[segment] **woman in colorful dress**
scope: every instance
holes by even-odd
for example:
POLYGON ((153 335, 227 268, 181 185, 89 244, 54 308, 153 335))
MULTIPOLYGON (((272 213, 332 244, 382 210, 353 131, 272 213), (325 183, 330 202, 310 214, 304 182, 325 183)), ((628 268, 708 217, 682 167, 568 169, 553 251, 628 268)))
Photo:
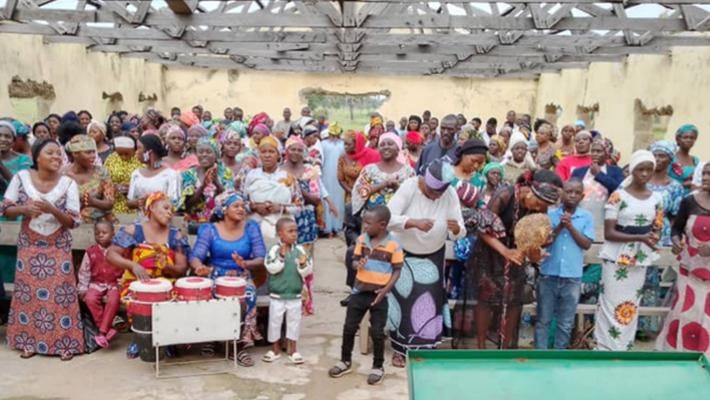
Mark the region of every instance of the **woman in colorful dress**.
POLYGON ((412 168, 415 168, 422 150, 424 142, 424 137, 421 132, 415 131, 409 131, 404 136, 405 148, 404 153, 404 157, 412 168))
POLYGON ((360 213, 364 209, 368 209, 378 205, 386 205, 404 180, 415 175, 414 171, 410 166, 399 161, 401 149, 401 139, 394 133, 385 133, 379 139, 379 152, 381 161, 375 164, 370 164, 362 169, 353 187, 351 201, 353 215, 360 213))
POLYGON ((323 153, 322 179, 324 187, 327 191, 328 195, 329 205, 333 203, 335 212, 328 210, 324 210, 325 224, 323 232, 331 237, 343 229, 343 221, 345 202, 344 198, 345 194, 338 180, 338 172, 337 168, 339 160, 345 151, 343 141, 341 138, 343 131, 337 122, 331 122, 327 128, 328 137, 321 142, 323 153))
POLYGON ((613 144, 609 139, 603 138, 597 138, 592 142, 590 153, 592 160, 590 167, 582 167, 575 169, 571 176, 582 180, 584 185, 584 197, 579 206, 592 213, 595 229, 595 241, 600 242, 604 240, 604 208, 606 204, 610 193, 614 193, 624 179, 623 170, 615 165, 609 164, 609 158, 613 150, 613 144))
POLYGON ((137 142, 136 153, 136 157, 143 163, 144 167, 133 172, 130 181, 129 190, 127 196, 129 209, 138 209, 139 216, 141 215, 147 198, 152 192, 159 191, 165 193, 171 201, 174 207, 178 208, 181 202, 180 191, 180 177, 176 171, 163 165, 162 160, 166 155, 167 152, 163 146, 158 136, 149 134, 140 137, 137 142))
POLYGON ((591 149, 591 145, 593 140, 591 132, 583 130, 576 133, 574 141, 575 147, 575 154, 569 155, 561 159, 557 164, 555 168, 556 173, 564 181, 568 181, 576 168, 588 167, 592 164, 591 149))
POLYGON ((106 160, 104 166, 108 172, 114 185, 114 201, 112 210, 114 215, 121 214, 128 214, 133 212, 128 206, 127 199, 130 183, 130 178, 135 171, 140 169, 143 165, 135 156, 136 150, 136 142, 131 136, 119 136, 114 139, 114 151, 106 160))
POLYGON ((199 163, 196 155, 186 152, 186 144, 187 136, 181 127, 170 123, 166 133, 166 139, 167 154, 162 161, 164 165, 171 168, 179 173, 181 173, 191 168, 196 167, 199 163))
POLYGON ((221 160, 219 144, 213 139, 204 136, 196 143, 196 155, 200 166, 191 168, 181 174, 183 203, 186 211, 185 220, 190 224, 199 224, 207 222, 211 216, 215 197, 226 190, 232 190, 234 183, 231 169, 225 167, 221 160))
POLYGON ((28 358, 38 354, 59 356, 65 361, 84 352, 85 345, 80 315, 76 279, 71 255, 72 237, 70 230, 79 225, 80 200, 77 184, 70 178, 61 174, 62 162, 62 152, 60 146, 51 139, 34 144, 33 151, 34 170, 20 170, 12 179, 4 195, 4 199, 0 207, 0 214, 10 219, 23 218, 17 245, 17 258, 14 294, 9 316, 6 334, 10 348, 22 351, 21 358, 28 358))
POLYGON ((338 170, 338 180, 345 193, 346 214, 352 215, 351 208, 351 196, 355 182, 363 168, 371 164, 375 164, 380 161, 380 156, 378 152, 366 146, 367 140, 363 133, 350 130, 344 134, 344 153, 339 159, 337 170, 338 170))
POLYGON ((405 262, 400 276, 388 298, 388 323, 393 351, 392 366, 404 368, 406 352, 411 350, 436 348, 440 344, 444 326, 451 328, 451 321, 444 289, 445 243, 448 237, 454 240, 464 237, 466 233, 457 194, 450 184, 453 177, 452 166, 440 160, 434 160, 427 168, 424 176, 413 176, 403 182, 388 204, 391 214, 389 226, 393 236, 401 245, 405 253, 405 262))
POLYGON ((253 346, 255 340, 261 340, 262 336, 257 327, 256 289, 252 277, 252 270, 263 267, 266 250, 258 223, 247 218, 245 200, 231 189, 216 197, 211 222, 213 223, 202 225, 199 229, 196 242, 190 255, 190 265, 195 274, 213 279, 223 276, 237 276, 247 280, 246 295, 246 308, 237 361, 241 366, 252 367, 254 363, 247 349, 253 346))
POLYGON ((95 141, 96 145, 96 152, 102 163, 105 163, 107 158, 113 151, 113 147, 110 142, 112 138, 108 135, 106 125, 97 121, 91 121, 87 128, 87 135, 95 141))
POLYGON ((554 170, 557 163, 559 161, 556 156, 557 149, 555 145, 552 141, 553 135, 553 130, 552 125, 544 121, 537 129, 535 133, 535 139, 538 145, 538 151, 535 159, 535 163, 540 169, 554 170))
POLYGON ((706 163, 703 167, 701 189, 682 199, 678 214, 673 223, 672 231, 673 253, 678 254, 680 259, 679 272, 670 313, 666 317, 664 326, 657 339, 656 349, 666 351, 688 351, 705 353, 706 356, 710 356, 710 298, 710 164, 706 163))
POLYGON ((690 155, 690 152, 696 141, 699 133, 698 128, 692 124, 684 124, 676 132, 676 141, 678 148, 669 170, 669 176, 683 185, 686 195, 692 187, 692 176, 699 162, 698 157, 690 155))
POLYGON ((485 165, 481 174, 485 180, 485 186, 482 191, 482 195, 481 202, 486 206, 490 200, 503 183, 505 178, 503 166, 496 162, 490 162, 485 165))
POLYGON ((242 152, 243 146, 239 132, 228 128, 219 135, 221 146, 222 159, 221 160, 224 166, 232 172, 233 179, 233 183, 235 191, 240 192, 243 181, 250 167, 240 159, 238 160, 239 156, 242 152))
POLYGON ((661 194, 651 191, 648 187, 655 168, 655 158, 651 152, 646 150, 639 150, 632 154, 629 169, 631 174, 622 183, 620 188, 609 197, 605 210, 605 241, 599 255, 602 261, 602 287, 595 319, 596 323, 594 333, 597 349, 621 351, 630 349, 634 343, 638 322, 638 309, 645 280, 647 266, 652 265, 659 257, 656 248, 663 225, 663 200, 661 194))
POLYGON ((103 167, 93 164, 96 157, 96 142, 87 135, 76 135, 66 145, 67 152, 71 155, 73 161, 66 170, 66 174, 78 184, 81 204, 81 220, 85 223, 94 223, 98 221, 114 221, 112 210, 115 198, 115 189, 108 171, 103 167))
POLYGON ((485 349, 488 332, 493 316, 500 316, 497 341, 500 348, 512 348, 517 346, 516 340, 524 298, 526 276, 526 255, 529 262, 536 263, 540 261, 541 254, 524 254, 516 248, 513 232, 518 221, 526 215, 534 213, 544 213, 559 200, 562 182, 556 174, 547 170, 540 170, 521 176, 516 185, 506 185, 500 188, 490 200, 486 207, 473 215, 474 221, 466 223, 476 225, 479 237, 472 250, 467 269, 468 283, 469 287, 475 287, 475 295, 477 302, 475 309, 477 343, 478 349, 485 349))

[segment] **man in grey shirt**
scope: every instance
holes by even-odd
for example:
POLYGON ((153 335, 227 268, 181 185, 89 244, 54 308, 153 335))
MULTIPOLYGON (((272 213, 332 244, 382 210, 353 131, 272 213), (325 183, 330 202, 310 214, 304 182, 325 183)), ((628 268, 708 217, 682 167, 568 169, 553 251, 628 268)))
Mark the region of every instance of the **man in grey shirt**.
POLYGON ((291 111, 289 107, 283 109, 283 117, 284 119, 276 123, 275 128, 274 126, 274 131, 283 132, 284 136, 286 136, 289 134, 291 127, 293 123, 291 120, 291 111))

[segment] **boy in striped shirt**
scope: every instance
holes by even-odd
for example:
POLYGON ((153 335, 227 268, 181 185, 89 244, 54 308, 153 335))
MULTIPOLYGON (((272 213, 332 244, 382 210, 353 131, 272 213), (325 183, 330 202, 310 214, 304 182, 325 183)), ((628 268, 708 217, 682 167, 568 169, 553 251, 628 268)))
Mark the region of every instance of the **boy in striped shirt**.
POLYGON ((352 371, 352 353, 355 335, 362 319, 367 311, 370 311, 370 320, 373 343, 373 367, 367 379, 368 384, 373 385, 380 383, 384 377, 383 363, 384 359, 385 333, 384 331, 388 312, 388 304, 385 297, 399 277, 404 260, 404 254, 402 248, 390 235, 387 229, 391 214, 387 206, 378 206, 364 212, 363 219, 363 234, 359 237, 355 246, 353 258, 353 266, 357 271, 352 295, 348 304, 343 332, 343 339, 340 362, 329 370, 329 375, 335 379, 352 371))

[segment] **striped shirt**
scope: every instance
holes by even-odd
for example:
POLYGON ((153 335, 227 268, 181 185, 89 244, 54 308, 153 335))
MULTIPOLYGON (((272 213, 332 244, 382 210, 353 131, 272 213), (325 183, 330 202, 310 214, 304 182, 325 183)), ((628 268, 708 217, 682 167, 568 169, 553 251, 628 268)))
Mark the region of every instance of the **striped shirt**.
POLYGON ((356 243, 353 255, 353 268, 357 269, 355 281, 353 288, 353 293, 373 291, 383 287, 389 282, 394 269, 402 268, 404 260, 404 253, 402 247, 388 233, 387 237, 374 247, 368 234, 363 234, 358 239, 356 243), (362 259, 366 260, 363 268, 358 268, 362 259))

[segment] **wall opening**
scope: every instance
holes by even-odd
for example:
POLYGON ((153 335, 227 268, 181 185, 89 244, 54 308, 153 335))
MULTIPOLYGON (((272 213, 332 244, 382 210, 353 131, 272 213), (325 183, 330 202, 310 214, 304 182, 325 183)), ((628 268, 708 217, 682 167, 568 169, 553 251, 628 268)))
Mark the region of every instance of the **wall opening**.
POLYGON ((314 115, 324 113, 330 121, 336 121, 345 129, 349 129, 362 130, 364 126, 368 124, 371 113, 377 111, 387 99, 388 100, 391 94, 388 90, 383 90, 378 92, 356 93, 338 92, 328 91, 321 89, 308 88, 301 90, 300 95, 314 112, 314 115))
POLYGON ((562 113, 563 110, 561 106, 552 102, 545 105, 544 112, 544 119, 551 123, 556 128, 559 117, 562 113))
POLYGON ((587 130, 591 130, 594 129, 595 119, 599 112, 599 103, 594 104, 589 106, 578 105, 576 112, 578 121, 579 120, 585 121, 584 122, 587 130))
POLYGON ((120 92, 108 93, 104 91, 102 94, 102 99, 105 100, 105 115, 111 115, 113 112, 123 110, 123 100, 124 102, 123 96, 120 92))
POLYGON ((11 110, 13 117, 25 122, 30 123, 43 119, 50 113, 51 106, 56 97, 53 85, 45 81, 39 82, 29 79, 23 80, 18 76, 13 76, 8 86, 8 92, 10 100, 11 110))
POLYGON ((652 108, 647 108, 640 99, 636 98, 634 104, 634 133, 633 150, 646 149, 649 145, 655 141, 665 139, 670 118, 673 114, 673 107, 670 105, 652 108))

